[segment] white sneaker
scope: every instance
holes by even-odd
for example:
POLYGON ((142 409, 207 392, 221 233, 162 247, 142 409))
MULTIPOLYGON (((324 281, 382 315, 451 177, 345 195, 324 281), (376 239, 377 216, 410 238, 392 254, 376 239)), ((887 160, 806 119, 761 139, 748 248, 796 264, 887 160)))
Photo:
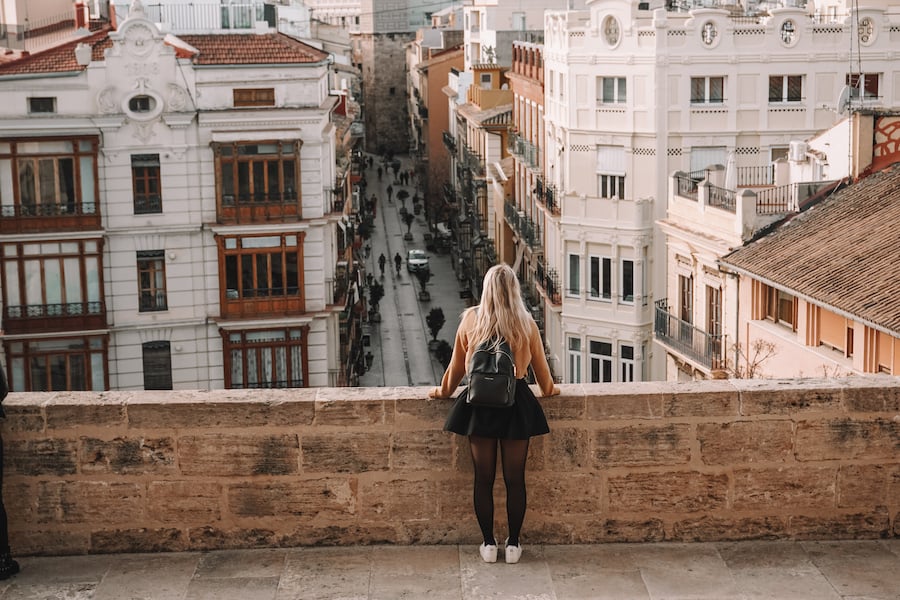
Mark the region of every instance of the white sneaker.
POLYGON ((491 563, 495 563, 497 559, 498 549, 497 544, 489 545, 482 543, 479 549, 481 557, 484 562, 491 563))
POLYGON ((518 545, 509 545, 508 542, 505 546, 505 562, 508 564, 514 564, 518 563, 521 557, 522 553, 522 548, 521 543, 518 545))

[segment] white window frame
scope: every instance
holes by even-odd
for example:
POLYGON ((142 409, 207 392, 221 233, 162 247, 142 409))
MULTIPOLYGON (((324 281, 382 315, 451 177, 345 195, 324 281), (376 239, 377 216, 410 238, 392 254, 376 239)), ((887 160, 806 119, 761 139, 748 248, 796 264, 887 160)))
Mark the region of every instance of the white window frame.
POLYGON ((636 265, 634 260, 629 258, 622 258, 619 262, 619 276, 618 278, 620 294, 620 302, 630 304, 634 304, 636 298, 638 294, 635 285, 636 281, 635 274, 635 269, 636 265), (631 293, 630 298, 626 295, 625 272, 625 263, 631 263, 631 293))
POLYGON ((625 344, 619 343, 619 373, 621 382, 634 382, 635 380, 636 361, 635 356, 635 347, 630 344, 625 344), (632 358, 625 358, 625 349, 630 347, 632 358))
POLYGON ((803 100, 804 83, 802 75, 770 75, 769 78, 770 81, 769 90, 771 90, 771 80, 775 78, 781 78, 781 91, 779 99, 772 99, 770 94, 767 101, 771 104, 796 104, 802 102, 803 100), (791 80, 796 78, 800 80, 800 98, 796 99, 790 99, 788 95, 789 83, 791 80))
POLYGON ((713 104, 720 105, 725 103, 725 76, 706 76, 704 77, 690 77, 690 101, 691 105, 700 105, 713 104), (721 99, 714 100, 711 97, 712 80, 721 80, 721 99), (693 92, 694 84, 698 80, 704 80, 704 90, 702 99, 695 99, 693 92))
POLYGON ((597 145, 596 152, 597 196, 601 198, 615 198, 624 199, 625 195, 626 158, 624 146, 606 145, 597 145))
POLYGON ((594 339, 588 339, 588 357, 589 371, 588 378, 591 383, 606 383, 615 381, 616 372, 614 362, 614 357, 612 353, 613 345, 610 341, 594 339), (610 354, 604 354, 600 352, 594 353, 592 344, 608 344, 610 354), (604 367, 606 364, 609 368, 609 381, 604 381, 604 367), (595 363, 598 367, 599 381, 594 381, 593 376, 595 363))
POLYGON ((627 85, 625 77, 605 76, 598 76, 596 80, 597 84, 596 95, 598 105, 614 105, 625 104, 627 101, 627 85), (607 99, 606 90, 607 82, 611 83, 612 87, 611 92, 611 97, 607 99))
POLYGON ((581 276, 580 272, 581 260, 580 254, 568 253, 567 266, 566 295, 572 297, 580 297, 581 293, 581 276), (571 287, 574 282, 576 287, 571 287))
POLYGON ((589 255, 587 291, 589 299, 602 301, 611 302, 613 293, 612 259, 610 256, 598 255, 589 255), (603 291, 604 279, 608 279, 609 283, 609 290, 608 294, 603 291), (596 290, 593 286, 595 267, 596 262, 597 287, 596 290))
POLYGON ((569 383, 582 383, 582 354, 581 339, 578 337, 569 337, 567 345, 568 361, 568 377, 569 383))

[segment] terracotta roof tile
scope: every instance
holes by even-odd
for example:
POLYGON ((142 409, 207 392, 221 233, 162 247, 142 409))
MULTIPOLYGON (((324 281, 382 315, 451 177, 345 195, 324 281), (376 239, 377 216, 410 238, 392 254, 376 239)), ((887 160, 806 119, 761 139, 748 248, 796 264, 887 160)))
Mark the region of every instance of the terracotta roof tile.
POLYGON ((892 167, 849 186, 797 216, 766 236, 734 251, 720 261, 810 299, 826 307, 833 307, 900 335, 900 202, 900 162, 892 167))
POLYGON ((184 34, 177 37, 200 51, 194 62, 198 65, 276 64, 294 64, 319 62, 327 58, 327 54, 311 46, 280 33, 258 34, 184 34))
MULTIPOLYGON (((193 57, 196 65, 302 64, 319 62, 327 58, 327 53, 280 33, 255 34, 240 33, 236 34, 184 34, 176 37, 199 51, 193 57)), ((0 76, 73 72, 81 71, 86 68, 76 62, 74 50, 78 43, 92 44, 92 61, 104 61, 104 50, 112 46, 108 30, 103 30, 90 36, 37 53, 7 61, 0 60, 0 76)), ((193 54, 173 40, 171 44, 179 57, 189 57, 193 54)))

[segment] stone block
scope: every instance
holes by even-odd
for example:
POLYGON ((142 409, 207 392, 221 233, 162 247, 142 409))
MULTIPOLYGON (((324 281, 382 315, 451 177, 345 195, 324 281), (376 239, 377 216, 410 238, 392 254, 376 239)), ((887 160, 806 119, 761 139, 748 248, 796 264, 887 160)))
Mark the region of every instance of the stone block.
POLYGON ((237 528, 225 530, 209 526, 189 528, 187 536, 188 549, 192 551, 207 551, 231 549, 260 548, 269 548, 278 546, 278 536, 272 530, 257 528, 237 528))
POLYGON ((3 422, 3 430, 5 434, 12 433, 37 433, 45 431, 45 419, 42 407, 33 405, 8 405, 5 400, 3 407, 6 414, 7 415, 3 422))
POLYGON ((332 433, 318 433, 303 435, 301 442, 302 452, 302 465, 305 472, 355 473, 387 470, 389 466, 390 438, 389 433, 356 433, 334 432, 332 433))
POLYGON ((37 493, 31 482, 17 480, 7 481, 3 482, 3 494, 4 506, 7 512, 9 528, 13 528, 17 524, 35 522, 34 510, 37 493))
POLYGON ((133 529, 96 530, 91 533, 90 540, 90 552, 99 554, 104 553, 139 553, 178 552, 188 550, 188 544, 185 532, 174 528, 149 529, 145 528, 135 528, 133 529))
POLYGON ((361 520, 396 522, 424 520, 429 520, 438 516, 439 509, 438 486, 436 482, 428 480, 393 479, 389 481, 373 481, 360 484, 359 500, 361 520))
POLYGON ((843 401, 845 410, 852 412, 895 412, 900 410, 900 385, 890 378, 884 377, 847 379, 843 392, 843 401))
POLYGON ((538 398, 548 420, 554 421, 581 420, 585 418, 586 410, 586 399, 583 388, 579 385, 566 385, 564 393, 558 396, 544 397, 538 398))
POLYGON ((128 396, 123 394, 110 394, 90 392, 65 392, 58 395, 44 404, 47 426, 48 430, 63 430, 85 426, 92 427, 122 427, 125 423, 125 409, 124 404, 128 396))
POLYGON ((266 390, 263 396, 259 390, 225 390, 180 392, 176 397, 158 398, 141 395, 129 401, 126 406, 129 427, 137 429, 215 428, 236 428, 274 426, 292 427, 312 424, 314 416, 316 389, 293 389, 289 390, 266 390))
POLYGON ((143 519, 144 485, 135 483, 120 483, 101 481, 41 481, 36 486, 37 496, 36 500, 35 519, 39 524, 54 523, 104 525, 127 524, 139 522, 143 519))
POLYGON ((740 400, 738 392, 729 381, 708 380, 710 381, 680 383, 675 391, 663 394, 663 414, 667 417, 737 417, 740 413, 740 400))
POLYGON ((778 468, 742 469, 734 471, 734 488, 733 509, 738 510, 760 510, 771 511, 773 506, 789 510, 812 508, 834 508, 836 500, 836 487, 837 467, 797 467, 792 469, 778 468))
POLYGON ((427 398, 411 398, 399 399, 395 401, 395 418, 398 424, 410 422, 420 426, 434 427, 442 425, 446 418, 448 412, 454 401, 453 399, 435 399, 427 398))
MULTIPOLYGON (((388 423, 388 413, 384 401, 378 400, 358 400, 354 401, 317 401, 315 405, 315 412, 314 423, 318 426, 334 425, 339 426, 357 426, 380 425, 388 423)), ((390 415, 392 423, 393 417, 393 412, 391 409, 390 415)))
POLYGON ((592 444, 591 449, 594 468, 599 469, 621 466, 648 466, 685 464, 690 462, 693 437, 692 426, 687 424, 671 424, 667 425, 642 425, 614 428, 605 428, 592 432, 592 444))
POLYGON ((672 471, 663 473, 633 472, 608 477, 609 511, 615 512, 669 513, 673 512, 688 513, 720 510, 726 507, 728 494, 728 478, 727 474, 705 473, 693 471, 672 471))
POLYGON ((388 544, 395 544, 400 543, 399 524, 381 522, 362 524, 342 522, 341 524, 318 525, 314 524, 305 524, 285 533, 277 535, 276 545, 282 547, 313 546, 334 546, 388 544))
POLYGON ((616 542, 623 543, 652 543, 665 541, 665 526, 662 520, 653 518, 641 519, 613 518, 586 519, 574 525, 572 542, 576 544, 591 544, 616 542))
POLYGON ((472 499, 473 482, 471 478, 464 478, 457 476, 450 479, 445 479, 438 482, 437 493, 440 519, 447 520, 474 518, 472 499))
POLYGON ((791 537, 801 540, 829 540, 886 538, 891 531, 889 514, 886 508, 880 507, 871 511, 848 513, 838 513, 830 515, 820 513, 797 515, 790 517, 790 529, 791 537))
POLYGON ((9 440, 5 442, 5 452, 4 463, 7 470, 6 476, 10 476, 15 474, 29 476, 62 476, 75 474, 77 470, 77 444, 75 440, 55 438, 47 438, 34 440, 9 440))
POLYGON ((481 534, 473 512, 466 519, 456 520, 447 520, 443 519, 423 521, 409 521, 401 523, 397 529, 398 533, 398 543, 412 545, 481 544, 481 534))
POLYGON ((222 487, 218 483, 194 481, 154 481, 149 484, 147 495, 147 513, 150 518, 159 522, 184 525, 215 522, 220 520, 222 515, 220 504, 222 496, 222 487))
POLYGON ((838 469, 837 488, 837 507, 843 509, 871 509, 877 506, 886 505, 889 498, 893 498, 895 503, 900 502, 900 494, 893 496, 886 495, 889 490, 888 479, 890 468, 882 465, 843 465, 838 469))
POLYGON ((82 473, 150 474, 170 474, 176 472, 174 440, 168 437, 158 438, 138 437, 140 438, 117 438, 110 440, 104 440, 93 438, 82 438, 79 454, 79 465, 82 473))
POLYGON ((354 478, 331 478, 307 479, 293 478, 289 481, 253 481, 226 486, 228 512, 232 515, 243 518, 279 517, 317 517, 324 520, 335 519, 341 520, 357 513, 357 483, 354 478))
POLYGON ((548 469, 558 474, 565 472, 582 470, 588 467, 590 463, 589 433, 584 429, 565 427, 556 427, 546 441, 546 453, 545 462, 548 469))
POLYGON ((797 423, 796 442, 796 458, 801 461, 840 460, 876 460, 891 461, 896 460, 900 449, 900 421, 887 419, 861 420, 846 418, 802 421, 797 423))
POLYGON ((741 421, 735 422, 698 424, 697 429, 697 436, 700 443, 701 460, 708 465, 736 465, 751 463, 785 462, 793 459, 793 433, 791 420, 770 420, 768 421, 741 421))
POLYGON ((177 441, 179 467, 182 475, 217 476, 285 475, 298 473, 299 468, 299 442, 295 434, 272 435, 258 434, 204 434, 180 437, 177 441))
POLYGON ((741 412, 742 416, 807 414, 813 412, 841 411, 842 407, 843 388, 841 383, 834 380, 758 380, 739 380, 729 380, 740 391, 741 412))
MULTIPOLYGON (((557 520, 547 520, 539 518, 532 518, 530 515, 526 520, 522 534, 523 543, 525 546, 541 544, 568 544, 572 543, 573 528, 576 526, 571 523, 557 520)), ((476 545, 480 542, 480 534, 473 540, 476 545)))
POLYGON ((663 415, 664 396, 659 386, 644 386, 634 383, 628 384, 605 384, 601 389, 594 386, 585 386, 586 400, 586 416, 589 421, 606 421, 612 419, 660 419, 663 415))
POLYGON ((418 470, 441 471, 452 469, 452 440, 449 434, 440 430, 423 430, 419 431, 399 431, 394 433, 391 443, 391 470, 418 470))
POLYGON ((27 534, 17 535, 17 530, 13 528, 14 522, 10 520, 10 538, 11 552, 14 557, 29 556, 58 556, 87 554, 90 550, 90 533, 85 531, 78 531, 70 528, 42 530, 28 529, 27 534))
POLYGON ((529 511, 547 516, 562 517, 577 515, 595 515, 601 511, 602 489, 602 479, 594 474, 567 474, 563 476, 557 473, 551 473, 527 477, 529 511))
POLYGON ((786 537, 788 532, 788 518, 778 516, 716 516, 710 515, 697 518, 685 519, 675 522, 670 539, 674 541, 687 542, 705 542, 721 540, 740 540, 777 539, 786 537))

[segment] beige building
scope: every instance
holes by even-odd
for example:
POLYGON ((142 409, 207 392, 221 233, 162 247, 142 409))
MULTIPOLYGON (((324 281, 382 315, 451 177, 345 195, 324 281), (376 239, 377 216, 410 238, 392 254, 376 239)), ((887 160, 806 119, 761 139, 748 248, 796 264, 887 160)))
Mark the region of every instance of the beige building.
POLYGON ((353 169, 336 170, 336 131, 331 112, 339 107, 329 89, 330 61, 326 53, 276 32, 165 35, 144 12, 137 0, 117 30, 102 30, 89 37, 0 66, 0 243, 3 344, 14 390, 192 389, 325 386, 345 382, 355 281, 343 180, 353 169))

